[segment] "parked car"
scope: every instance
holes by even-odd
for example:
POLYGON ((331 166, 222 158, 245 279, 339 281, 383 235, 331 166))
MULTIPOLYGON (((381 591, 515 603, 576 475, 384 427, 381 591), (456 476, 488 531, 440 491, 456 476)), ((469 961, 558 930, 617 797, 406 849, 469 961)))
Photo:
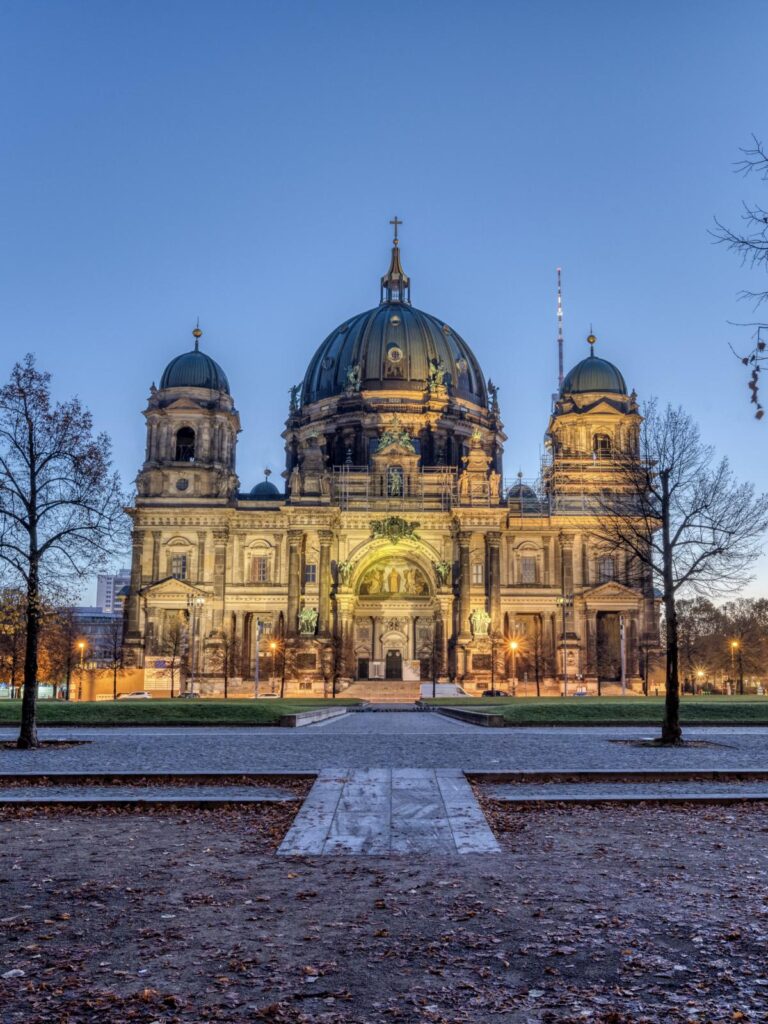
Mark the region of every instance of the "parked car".
POLYGON ((198 699, 202 696, 199 692, 193 691, 187 691, 181 693, 177 695, 178 698, 183 699, 198 699))
POLYGON ((120 694, 117 699, 136 700, 140 700, 151 699, 152 695, 147 691, 144 690, 140 691, 133 691, 128 693, 120 694))
POLYGON ((499 689, 489 689, 484 691, 482 695, 484 697, 504 697, 509 696, 509 692, 499 689))

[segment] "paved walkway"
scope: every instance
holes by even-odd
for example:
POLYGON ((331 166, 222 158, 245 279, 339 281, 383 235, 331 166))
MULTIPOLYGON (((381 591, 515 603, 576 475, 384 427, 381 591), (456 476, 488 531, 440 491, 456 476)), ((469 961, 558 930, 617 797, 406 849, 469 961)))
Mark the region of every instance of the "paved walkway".
POLYGON ((497 853, 499 848, 469 785, 459 769, 366 769, 322 770, 278 852, 283 855, 342 854, 390 855, 425 852, 442 854, 497 853))
MULTIPOLYGON (((657 769, 768 769, 768 728, 686 728, 686 737, 713 741, 715 746, 664 749, 628 745, 615 740, 654 736, 658 731, 650 728, 591 727, 490 729, 471 726, 433 713, 380 712, 350 714, 321 724, 295 730, 272 728, 41 728, 42 738, 76 738, 90 741, 87 745, 34 751, 0 750, 0 772, 91 771, 215 771, 220 772, 307 771, 344 766, 352 768, 379 767, 461 768, 468 771, 499 770, 657 769)), ((14 739, 17 730, 2 728, 0 739, 14 739)))

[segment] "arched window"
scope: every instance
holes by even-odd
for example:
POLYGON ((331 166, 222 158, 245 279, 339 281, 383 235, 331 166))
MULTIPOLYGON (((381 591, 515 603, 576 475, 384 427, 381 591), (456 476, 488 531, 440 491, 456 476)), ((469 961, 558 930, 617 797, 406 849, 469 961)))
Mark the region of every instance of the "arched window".
POLYGON ((175 460, 178 462, 193 462, 195 457, 195 433, 193 429, 189 427, 183 427, 176 433, 176 445, 175 460))
POLYGON ((598 458, 611 456, 612 447, 611 438, 605 434, 595 434, 593 437, 593 451, 598 458))

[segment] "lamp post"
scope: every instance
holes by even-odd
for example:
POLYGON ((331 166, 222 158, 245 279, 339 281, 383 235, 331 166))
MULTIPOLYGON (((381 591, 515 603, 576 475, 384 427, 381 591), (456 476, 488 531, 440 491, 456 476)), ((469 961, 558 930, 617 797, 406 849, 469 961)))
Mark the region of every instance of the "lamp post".
POLYGON ((78 701, 82 701, 83 676, 84 666, 84 659, 85 641, 79 641, 77 646, 79 650, 79 671, 78 694, 78 701))
POLYGON ((271 667, 270 688, 271 692, 274 692, 274 687, 276 675, 275 670, 276 663, 275 662, 276 649, 277 645, 275 641, 271 641, 269 646, 271 654, 271 667))
POLYGON ((564 698, 568 696, 568 672, 567 649, 567 608, 573 605, 573 596, 564 594, 556 600, 562 609, 562 639, 563 661, 563 682, 564 680, 563 693, 564 698))
POLYGON ((704 671, 700 668, 696 673, 698 681, 699 689, 700 691, 702 687, 702 683, 704 676, 704 671))
POLYGON ((516 666, 516 658, 519 645, 518 640, 512 640, 509 645, 512 657, 512 672, 513 696, 516 696, 517 679, 516 666))
POLYGON ((731 646, 732 679, 734 677, 735 671, 735 656, 738 651, 739 664, 738 685, 737 692, 742 696, 744 692, 743 671, 743 659, 741 646, 738 640, 732 640, 731 646))
POLYGON ((191 688, 190 692, 195 692, 196 658, 196 637, 199 626, 199 619, 206 599, 199 595, 194 597, 190 596, 187 602, 190 615, 190 680, 191 688))
POLYGON ((255 645, 255 667, 254 672, 255 698, 259 698, 260 678, 260 641, 263 628, 263 623, 258 617, 255 621, 256 628, 255 645))
POLYGON ((732 640, 730 644, 731 654, 731 685, 735 688, 735 658, 736 652, 739 648, 739 644, 737 640, 732 640))

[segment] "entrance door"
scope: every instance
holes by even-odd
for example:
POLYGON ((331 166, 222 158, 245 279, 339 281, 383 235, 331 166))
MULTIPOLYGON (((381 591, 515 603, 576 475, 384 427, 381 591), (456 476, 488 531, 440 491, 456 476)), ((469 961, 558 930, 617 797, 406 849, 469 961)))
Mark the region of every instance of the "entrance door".
POLYGON ((614 682, 621 680, 621 653, 620 630, 620 618, 618 613, 599 612, 597 616, 597 668, 599 679, 606 681, 614 682))
POLYGON ((387 680, 402 680, 402 653, 398 650, 388 650, 386 656, 385 676, 387 680))

